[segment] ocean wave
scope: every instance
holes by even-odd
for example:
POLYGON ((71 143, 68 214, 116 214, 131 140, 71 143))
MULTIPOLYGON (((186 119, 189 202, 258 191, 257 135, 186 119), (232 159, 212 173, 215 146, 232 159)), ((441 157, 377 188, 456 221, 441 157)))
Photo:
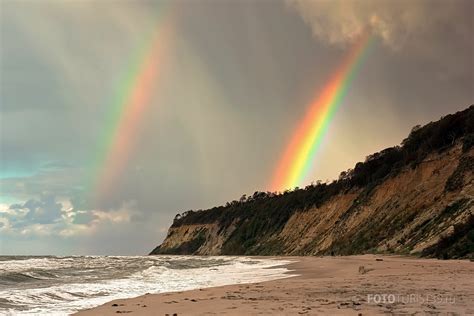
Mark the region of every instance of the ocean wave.
POLYGON ((29 282, 36 281, 39 279, 26 273, 22 273, 14 272, 8 273, 10 272, 2 273, 0 271, 0 284, 6 285, 18 283, 29 282))
MULTIPOLYGON (((0 288, 0 312, 19 314, 61 315, 71 313, 75 311, 96 306, 111 300, 138 296, 147 293, 158 293, 188 290, 213 286, 266 281, 281 278, 288 277, 287 269, 280 267, 268 269, 280 265, 285 262, 269 259, 256 259, 237 257, 224 257, 149 256, 145 257, 79 257, 74 259, 72 263, 65 264, 62 258, 42 258, 52 264, 45 270, 38 269, 20 272, 9 272, 0 275, 0 280, 4 277, 10 283, 0 288)), ((37 263, 45 264, 40 258, 35 258, 37 263)))

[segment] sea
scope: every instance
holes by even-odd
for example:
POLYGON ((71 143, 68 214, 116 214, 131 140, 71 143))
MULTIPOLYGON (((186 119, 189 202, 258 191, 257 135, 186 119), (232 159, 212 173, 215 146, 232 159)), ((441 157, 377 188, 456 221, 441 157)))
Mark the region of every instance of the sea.
POLYGON ((291 261, 261 258, 217 256, 65 256, 0 256, 0 315, 68 315, 80 310, 100 305, 112 300, 139 296, 148 293, 158 293, 179 291, 226 285, 260 282, 290 277, 292 272, 283 266, 291 261))

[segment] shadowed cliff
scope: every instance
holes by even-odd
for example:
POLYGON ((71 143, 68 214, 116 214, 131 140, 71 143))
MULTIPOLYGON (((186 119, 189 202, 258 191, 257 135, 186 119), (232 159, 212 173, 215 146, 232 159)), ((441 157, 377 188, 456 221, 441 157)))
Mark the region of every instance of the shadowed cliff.
POLYGON ((338 180, 328 183, 318 182, 309 186, 279 193, 259 192, 208 210, 188 211, 176 216, 164 242, 154 249, 151 254, 246 255, 344 255, 377 252, 407 254, 416 254, 446 258, 460 258, 473 256, 474 250, 474 188, 473 184, 474 156, 474 106, 423 126, 415 126, 400 146, 392 147, 368 156, 365 161, 357 163, 353 169, 342 172, 338 180))

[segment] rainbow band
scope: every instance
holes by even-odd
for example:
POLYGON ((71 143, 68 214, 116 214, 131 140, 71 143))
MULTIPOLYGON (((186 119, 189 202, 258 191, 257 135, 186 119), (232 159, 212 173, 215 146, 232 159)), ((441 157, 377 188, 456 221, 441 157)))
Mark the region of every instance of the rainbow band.
POLYGON ((161 24, 159 29, 155 30, 132 63, 124 78, 120 83, 119 87, 112 103, 112 109, 109 113, 109 117, 104 129, 104 133, 100 143, 100 150, 96 159, 96 172, 98 176, 93 185, 94 198, 96 202, 107 199, 129 160, 138 135, 140 124, 148 107, 159 75, 159 67, 162 62, 164 50, 168 40, 169 26, 161 24))
POLYGON ((373 41, 372 37, 368 34, 363 34, 354 45, 340 66, 333 75, 322 91, 318 96, 311 104, 303 120, 297 129, 286 149, 282 158, 279 163, 271 185, 271 190, 275 191, 293 188, 299 185, 311 171, 314 163, 315 157, 327 131, 330 123, 347 93, 350 85, 367 54, 368 49, 373 41))

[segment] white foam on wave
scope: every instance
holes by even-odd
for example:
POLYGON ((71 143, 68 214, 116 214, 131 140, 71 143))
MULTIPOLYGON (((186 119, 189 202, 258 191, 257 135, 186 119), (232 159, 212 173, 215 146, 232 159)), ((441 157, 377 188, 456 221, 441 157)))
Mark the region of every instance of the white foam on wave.
POLYGON ((9 314, 64 315, 83 309, 94 307, 115 299, 135 297, 147 293, 158 293, 189 290, 193 289, 228 285, 260 282, 290 277, 289 270, 280 265, 292 262, 287 260, 261 259, 255 259, 243 257, 189 257, 183 256, 167 257, 153 256, 148 259, 157 261, 157 265, 151 266, 142 271, 136 272, 125 278, 99 281, 98 283, 74 283, 57 285, 45 288, 20 289, 0 290, 0 296, 19 306, 28 306, 27 310, 12 309, 5 311, 9 314), (205 261, 223 261, 218 265, 186 269, 174 269, 162 265, 170 260, 186 262, 188 260, 196 260, 196 258, 205 261))

